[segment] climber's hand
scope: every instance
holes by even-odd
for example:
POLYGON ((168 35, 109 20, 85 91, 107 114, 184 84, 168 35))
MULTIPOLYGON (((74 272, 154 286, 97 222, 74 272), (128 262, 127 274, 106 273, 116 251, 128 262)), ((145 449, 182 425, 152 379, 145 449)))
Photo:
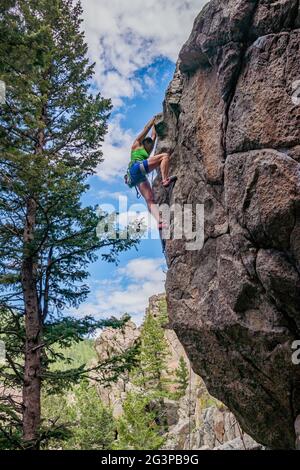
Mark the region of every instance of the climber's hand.
POLYGON ((154 116, 147 124, 143 130, 141 132, 136 138, 132 146, 132 151, 140 146, 143 140, 148 134, 150 130, 151 130, 153 126, 154 128, 155 118, 154 116))

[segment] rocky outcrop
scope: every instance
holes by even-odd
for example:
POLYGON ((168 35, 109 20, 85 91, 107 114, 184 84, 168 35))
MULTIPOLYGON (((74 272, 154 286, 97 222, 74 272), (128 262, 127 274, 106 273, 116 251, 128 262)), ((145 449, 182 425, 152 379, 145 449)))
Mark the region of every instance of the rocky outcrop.
POLYGON ((300 101, 297 97, 300 75, 300 10, 298 0, 211 0, 196 19, 191 36, 181 51, 174 79, 167 91, 163 115, 156 124, 160 139, 157 151, 172 151, 171 171, 179 177, 173 192, 162 190, 157 180, 154 186, 158 202, 204 204, 205 216, 205 241, 202 250, 186 251, 185 240, 167 240, 166 252, 169 269, 166 282, 168 305, 171 324, 191 360, 194 371, 204 379, 210 393, 225 403, 238 419, 244 431, 269 448, 295 448, 295 421, 300 412, 300 367, 292 363, 292 342, 299 338, 300 316, 300 101))
POLYGON ((225 443, 215 447, 213 450, 263 450, 261 446, 254 441, 251 437, 245 434, 243 437, 238 437, 230 441, 226 442, 225 443))
POLYGON ((170 427, 166 436, 166 442, 163 449, 173 450, 262 450, 262 446, 258 444, 249 436, 243 432, 237 420, 231 412, 221 403, 209 396, 202 380, 198 376, 194 375, 191 387, 180 401, 178 408, 178 420, 170 427))
MULTIPOLYGON (((122 328, 118 329, 110 328, 106 328, 97 339, 95 343, 95 347, 99 361, 102 362, 124 352, 135 345, 140 338, 141 330, 134 322, 128 320, 122 328)), ((95 384, 98 390, 101 399, 104 404, 111 407, 113 412, 114 417, 118 418, 122 413, 122 404, 126 397, 126 394, 130 391, 137 391, 137 387, 131 383, 128 373, 124 373, 119 376, 117 381, 105 386, 95 384)), ((177 387, 173 384, 176 378, 175 371, 179 368, 179 363, 181 356, 185 359, 188 369, 190 369, 189 361, 183 347, 179 341, 174 331, 167 326, 164 329, 164 337, 167 347, 167 366, 164 378, 168 380, 170 392, 174 392, 177 387)), ((150 313, 155 317, 167 314, 165 294, 151 296, 145 315, 150 313)), ((178 404, 166 399, 164 403, 164 413, 167 423, 171 426, 175 424, 178 420, 178 404)), ((190 382, 194 390, 199 379, 194 372, 190 370, 191 376, 190 382)))
MULTIPOLYGON (((123 353, 127 350, 133 347, 140 336, 140 331, 133 321, 128 321, 121 329, 115 329, 110 327, 105 329, 95 341, 95 347, 99 362, 101 362, 123 353)), ((126 397, 126 394, 133 389, 133 385, 129 382, 129 374, 126 372, 119 375, 118 380, 105 387, 95 383, 96 388, 103 403, 112 409, 114 417, 117 418, 122 414, 123 410, 122 405, 126 397)))
MULTIPOLYGON (((165 433, 166 440, 163 449, 172 450, 200 450, 216 449, 225 443, 231 448, 243 450, 261 447, 242 431, 236 419, 223 404, 209 395, 202 379, 193 372, 185 352, 174 331, 166 324, 164 328, 164 334, 167 346, 166 384, 168 384, 168 390, 170 398, 165 397, 161 400, 151 402, 151 405, 158 415, 165 433), (189 377, 185 395, 175 398, 176 392, 176 373, 181 357, 185 360, 189 377)), ((120 329, 106 328, 95 342, 95 346, 99 361, 101 362, 125 351, 133 346, 140 338, 140 329, 130 320, 120 329)), ((121 417, 123 411, 122 406, 128 392, 133 391, 142 393, 142 390, 132 383, 128 374, 123 373, 118 380, 105 387, 95 383, 100 397, 103 403, 111 408, 115 418, 121 417)), ((166 305, 165 294, 161 294, 150 297, 146 315, 150 314, 157 318, 164 319, 166 312, 166 305)))

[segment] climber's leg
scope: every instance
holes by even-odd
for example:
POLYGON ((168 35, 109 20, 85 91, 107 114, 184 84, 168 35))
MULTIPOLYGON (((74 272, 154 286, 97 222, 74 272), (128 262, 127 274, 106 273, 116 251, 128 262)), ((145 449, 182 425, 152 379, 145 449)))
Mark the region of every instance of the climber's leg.
POLYGON ((148 159, 149 173, 160 166, 162 179, 163 181, 168 178, 169 168, 169 160, 170 158, 168 153, 163 153, 156 155, 152 156, 148 159))
POLYGON ((177 178, 173 176, 169 178, 169 163, 170 157, 168 153, 163 153, 161 154, 155 155, 149 158, 148 160, 148 164, 149 172, 150 172, 159 167, 160 167, 162 179, 162 183, 164 187, 168 187, 171 183, 176 181, 177 178))
POLYGON ((160 223, 160 216, 158 208, 155 203, 154 199, 154 195, 151 187, 149 182, 148 181, 144 181, 138 185, 139 190, 141 194, 144 198, 147 204, 149 212, 153 215, 157 222, 160 223))

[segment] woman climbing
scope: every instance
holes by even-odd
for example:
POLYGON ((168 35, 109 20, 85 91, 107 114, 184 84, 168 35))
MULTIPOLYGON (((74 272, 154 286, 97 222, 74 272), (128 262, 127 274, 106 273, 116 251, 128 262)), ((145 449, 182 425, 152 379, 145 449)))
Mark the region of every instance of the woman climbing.
POLYGON ((131 150, 131 159, 125 179, 126 184, 130 187, 137 187, 139 191, 146 201, 148 209, 158 223, 159 230, 163 229, 164 225, 160 218, 160 214, 157 205, 155 204, 153 191, 146 175, 148 174, 157 168, 160 167, 162 179, 162 185, 166 188, 178 179, 174 176, 169 178, 169 159, 170 157, 168 153, 163 153, 151 156, 150 155, 154 148, 157 136, 155 128, 155 118, 153 118, 145 127, 142 132, 138 135, 133 144, 131 150), (151 137, 147 136, 152 129, 151 137))

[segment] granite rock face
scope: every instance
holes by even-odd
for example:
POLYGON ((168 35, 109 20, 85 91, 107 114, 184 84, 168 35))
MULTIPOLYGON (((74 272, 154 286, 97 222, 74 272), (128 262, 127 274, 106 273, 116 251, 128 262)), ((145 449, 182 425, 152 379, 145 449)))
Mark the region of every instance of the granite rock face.
MULTIPOLYGON (((95 347, 98 358, 100 362, 111 359, 115 356, 123 353, 127 350, 133 347, 140 336, 140 329, 130 320, 120 329, 115 329, 110 327, 105 329, 97 339, 95 343, 95 347)), ((123 401, 125 400, 127 392, 133 391, 134 387, 129 380, 128 373, 125 372, 119 376, 117 381, 108 386, 104 387, 96 383, 95 384, 102 402, 107 406, 111 407, 114 417, 117 418, 121 416, 123 412, 123 401)))
MULTIPOLYGON (((170 398, 164 397, 162 401, 154 399, 151 403, 153 410, 157 411, 165 431, 164 436, 166 440, 163 448, 167 450, 203 450, 214 449, 226 443, 229 448, 238 448, 242 450, 261 447, 242 431, 238 422, 231 412, 220 402, 209 395, 202 379, 193 372, 185 352, 174 331, 166 325, 164 331, 164 335, 167 347, 167 372, 165 377, 168 381, 168 392, 176 392, 176 371, 179 366, 180 357, 185 360, 189 377, 186 391, 183 396, 170 398)), ((105 328, 96 341, 95 346, 99 361, 109 359, 133 346, 139 339, 141 330, 130 320, 121 329, 105 328)), ((111 407, 114 417, 119 418, 123 413, 123 404, 128 392, 143 393, 142 389, 132 383, 128 374, 124 373, 119 376, 117 381, 104 387, 96 383, 97 390, 102 402, 111 407)), ((165 313, 165 294, 151 296, 145 313, 157 317, 165 313)))
POLYGON ((173 204, 204 204, 205 220, 205 241, 202 250, 186 251, 185 240, 167 240, 166 252, 169 269, 166 283, 168 306, 171 325, 184 347, 196 373, 204 379, 210 393, 226 404, 236 417, 245 432, 268 448, 296 448, 295 422, 300 412, 300 366, 292 362, 292 343, 300 337, 300 102, 298 95, 300 86, 300 9, 298 0, 211 0, 196 18, 191 36, 181 50, 174 79, 167 90, 163 114, 157 122, 159 138, 158 151, 171 151, 171 171, 179 178, 172 192, 162 189, 158 177, 154 185, 157 201, 173 204))

